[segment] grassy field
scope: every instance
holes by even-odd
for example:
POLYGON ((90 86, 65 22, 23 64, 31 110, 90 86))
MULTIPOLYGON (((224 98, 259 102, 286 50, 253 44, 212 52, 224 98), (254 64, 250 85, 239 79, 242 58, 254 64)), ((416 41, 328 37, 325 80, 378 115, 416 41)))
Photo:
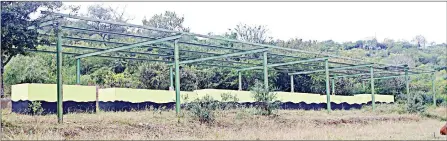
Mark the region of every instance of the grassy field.
POLYGON ((263 140, 296 139, 305 140, 309 139, 332 140, 367 139, 372 140, 382 139, 387 140, 391 139, 408 140, 412 139, 421 140, 445 140, 447 136, 441 136, 438 131, 445 122, 439 118, 446 118, 447 109, 442 107, 428 110, 431 115, 436 115, 429 118, 425 116, 405 114, 399 114, 396 105, 379 105, 375 113, 368 108, 346 111, 334 111, 329 114, 325 111, 279 110, 276 116, 266 116, 254 115, 254 109, 243 109, 220 111, 216 113, 216 121, 211 125, 201 124, 186 113, 182 117, 177 118, 174 111, 153 111, 115 112, 100 112, 96 114, 69 114, 64 116, 64 124, 57 124, 56 115, 37 116, 21 115, 4 111, 2 113, 2 139, 34 139, 44 140, 53 139, 101 139, 105 140, 126 139, 181 139, 185 140, 200 139, 224 139, 228 140, 237 139, 259 139, 263 140))

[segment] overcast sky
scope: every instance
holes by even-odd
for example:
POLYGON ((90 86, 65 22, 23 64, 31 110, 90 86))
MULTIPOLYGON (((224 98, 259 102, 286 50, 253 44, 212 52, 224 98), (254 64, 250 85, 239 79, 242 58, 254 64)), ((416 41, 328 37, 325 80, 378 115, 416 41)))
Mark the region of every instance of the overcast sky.
MULTIPOLYGON (((176 13, 185 17, 184 25, 191 28, 191 32, 202 34, 206 34, 212 32, 216 34, 220 34, 240 23, 262 25, 266 25, 269 30, 268 34, 276 39, 287 40, 291 38, 301 38, 305 40, 333 40, 339 42, 360 40, 375 36, 380 42, 385 38, 389 38, 397 40, 410 40, 417 35, 424 35, 429 42, 433 41, 437 43, 446 43, 447 33, 447 8, 447 3, 443 2, 102 2, 98 4, 109 5, 113 7, 122 7, 127 6, 126 13, 135 19, 130 23, 137 24, 142 24, 141 20, 145 17, 149 18, 156 14, 160 14, 167 10, 176 12, 176 13)), ((64 4, 71 5, 81 5, 81 12, 86 12, 87 6, 99 2, 64 2, 64 4)))

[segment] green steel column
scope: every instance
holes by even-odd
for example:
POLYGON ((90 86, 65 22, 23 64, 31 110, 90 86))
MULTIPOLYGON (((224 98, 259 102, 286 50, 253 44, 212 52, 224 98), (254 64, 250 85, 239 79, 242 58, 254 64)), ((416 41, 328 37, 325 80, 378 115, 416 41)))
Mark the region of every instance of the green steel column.
POLYGON ((329 79, 330 79, 329 76, 329 72, 328 59, 326 59, 325 61, 325 65, 326 81, 326 87, 327 103, 327 111, 330 112, 331 110, 330 95, 330 90, 329 86, 330 88, 329 84, 330 86, 329 79))
POLYGON ((433 99, 433 105, 436 106, 436 98, 435 83, 435 73, 432 73, 432 85, 433 99))
POLYGON ((61 29, 62 29, 58 23, 57 27, 56 32, 57 30, 57 52, 56 56, 57 64, 56 62, 57 72, 57 109, 58 123, 63 123, 63 89, 62 73, 61 69, 62 65, 62 36, 61 29))
POLYGON ((179 51, 178 40, 175 40, 174 43, 174 57, 175 75, 175 84, 176 102, 176 114, 179 115, 180 115, 180 81, 179 58, 179 51))
POLYGON ((174 89, 174 79, 173 70, 173 66, 170 65, 169 68, 170 83, 169 91, 170 89, 170 91, 174 89))
POLYGON ((361 80, 362 82, 362 88, 364 92, 365 90, 365 81, 361 80))
POLYGON ((335 95, 335 78, 332 78, 331 80, 332 86, 331 84, 332 88, 331 91, 332 89, 332 95, 335 95))
POLYGON ((269 86, 268 88, 268 68, 267 64, 268 66, 267 61, 267 52, 264 52, 263 55, 263 64, 264 80, 264 85, 266 90, 268 90, 269 86))
POLYGON ((293 75, 290 75, 291 91, 293 94, 294 91, 294 80, 293 75))
POLYGON ((370 79, 371 83, 371 89, 372 103, 372 108, 374 112, 375 108, 375 96, 374 81, 374 70, 372 66, 370 68, 370 73, 371 81, 370 79))
POLYGON ((405 76, 406 90, 407 98, 407 102, 409 102, 410 98, 409 82, 408 71, 408 67, 405 67, 404 72, 405 70, 405 76))
POLYGON ((79 86, 80 82, 80 74, 81 76, 80 71, 80 59, 81 58, 77 59, 77 63, 76 70, 77 74, 76 72, 76 84, 78 84, 79 86))
POLYGON ((240 91, 242 91, 242 75, 240 71, 238 71, 238 84, 239 82, 238 89, 240 91))

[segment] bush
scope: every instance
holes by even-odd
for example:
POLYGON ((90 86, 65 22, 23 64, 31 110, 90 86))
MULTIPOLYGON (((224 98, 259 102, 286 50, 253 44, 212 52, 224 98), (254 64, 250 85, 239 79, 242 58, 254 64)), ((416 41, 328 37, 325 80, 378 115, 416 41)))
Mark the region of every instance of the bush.
POLYGON ((187 105, 186 109, 189 110, 194 118, 200 121, 200 123, 206 123, 210 124, 214 122, 214 117, 215 119, 214 112, 219 106, 219 103, 213 99, 213 98, 208 95, 207 95, 202 98, 199 98, 193 101, 187 105))
POLYGON ((231 93, 222 93, 221 95, 222 103, 220 104, 222 109, 224 109, 224 110, 233 108, 233 109, 238 107, 238 102, 239 100, 236 95, 232 95, 231 93))
POLYGON ((41 107, 41 103, 38 101, 33 101, 28 105, 28 109, 29 108, 32 115, 40 115, 42 114, 44 109, 41 107))
POLYGON ((419 92, 416 92, 411 95, 406 105, 406 109, 408 113, 425 113, 426 109, 425 105, 423 104, 425 103, 423 94, 419 92))
POLYGON ((251 91, 253 95, 252 96, 256 103, 256 105, 255 107, 259 110, 259 114, 264 115, 272 115, 274 110, 277 110, 279 107, 279 103, 275 101, 277 97, 276 98, 276 93, 272 92, 271 93, 269 89, 266 89, 262 83, 256 82, 254 86, 252 87, 251 91))

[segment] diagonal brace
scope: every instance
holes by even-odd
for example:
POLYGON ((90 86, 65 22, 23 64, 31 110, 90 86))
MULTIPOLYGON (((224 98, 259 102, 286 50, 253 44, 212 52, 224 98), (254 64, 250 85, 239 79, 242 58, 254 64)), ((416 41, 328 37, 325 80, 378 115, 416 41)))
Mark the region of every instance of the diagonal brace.
POLYGON ((90 53, 78 56, 75 57, 75 59, 83 58, 91 56, 93 56, 105 53, 113 52, 122 50, 129 49, 146 45, 151 44, 157 43, 160 42, 172 40, 181 38, 183 36, 181 35, 175 35, 177 36, 173 36, 159 39, 155 40, 147 41, 134 44, 130 45, 123 46, 106 50, 90 53))

